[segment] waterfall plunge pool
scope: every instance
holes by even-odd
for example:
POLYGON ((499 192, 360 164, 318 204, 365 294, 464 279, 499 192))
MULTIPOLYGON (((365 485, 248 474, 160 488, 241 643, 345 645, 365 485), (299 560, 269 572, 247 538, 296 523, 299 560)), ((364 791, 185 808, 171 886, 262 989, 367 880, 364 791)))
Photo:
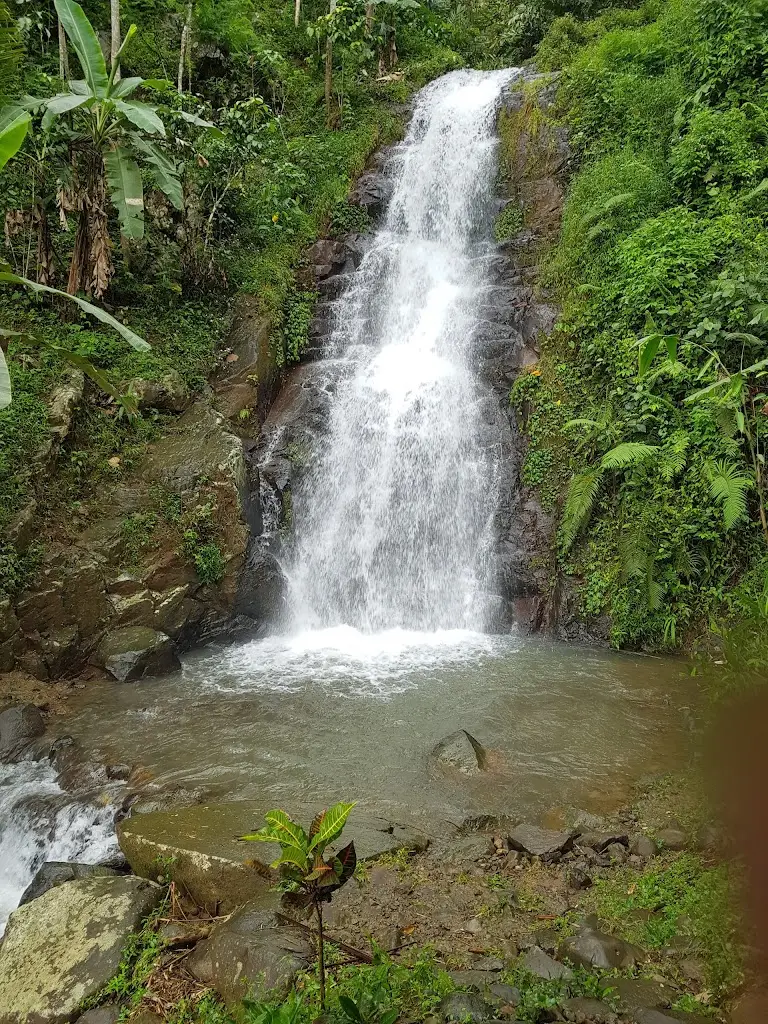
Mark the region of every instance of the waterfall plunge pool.
POLYGON ((373 636, 341 627, 285 637, 273 637, 231 647, 214 647, 189 655, 179 675, 120 686, 113 683, 89 684, 87 703, 67 721, 67 730, 89 750, 97 751, 109 762, 142 763, 160 783, 202 788, 207 799, 258 799, 275 805, 349 799, 457 819, 479 812, 537 816, 555 806, 573 805, 597 812, 611 810, 626 800, 639 777, 677 767, 686 758, 691 706, 697 693, 681 662, 599 650, 515 636, 492 636, 457 630, 427 633, 393 630, 373 636), (489 771, 475 778, 448 779, 433 770, 428 755, 437 742, 459 728, 469 731, 492 753, 489 771))

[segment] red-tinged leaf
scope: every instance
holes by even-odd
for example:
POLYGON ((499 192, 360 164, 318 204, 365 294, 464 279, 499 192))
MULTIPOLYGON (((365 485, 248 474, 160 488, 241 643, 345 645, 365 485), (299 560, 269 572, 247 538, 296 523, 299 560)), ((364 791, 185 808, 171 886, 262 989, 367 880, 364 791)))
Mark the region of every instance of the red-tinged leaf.
POLYGON ((336 860, 341 864, 341 871, 338 872, 340 885, 346 883, 353 875, 357 865, 357 859, 354 841, 352 841, 338 853, 336 860))

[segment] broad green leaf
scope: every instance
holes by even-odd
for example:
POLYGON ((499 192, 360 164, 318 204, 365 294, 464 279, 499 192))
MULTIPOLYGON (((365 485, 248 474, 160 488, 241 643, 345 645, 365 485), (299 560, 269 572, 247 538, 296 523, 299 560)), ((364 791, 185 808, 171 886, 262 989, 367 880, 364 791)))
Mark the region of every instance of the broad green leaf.
POLYGON ((356 1003, 349 997, 341 994, 338 999, 340 1007, 347 1018, 357 1024, 364 1024, 362 1016, 356 1003))
POLYGON ((55 96, 48 100, 45 113, 42 120, 42 126, 44 130, 49 129, 57 116, 68 112, 84 105, 94 98, 92 94, 80 95, 73 93, 63 93, 55 96))
POLYGON ((224 133, 215 125, 211 122, 202 118, 197 115, 182 110, 178 112, 184 120, 191 124, 208 129, 209 133, 218 138, 224 138, 224 133))
POLYGON ((118 211, 122 232, 128 239, 141 239, 144 233, 144 212, 143 189, 140 169, 130 152, 121 145, 105 151, 104 158, 111 199, 118 211))
POLYGON ((282 845, 296 846, 301 849, 307 849, 307 837, 302 827, 295 822, 283 811, 279 809, 268 811, 264 818, 282 845))
MULTIPOLYGON (((112 87, 115 79, 121 56, 130 42, 138 32, 138 28, 136 24, 131 24, 123 39, 119 48, 112 61, 111 71, 109 77, 109 83, 112 87)), ((112 95, 112 89, 110 89, 110 95, 112 95)))
POLYGON ((141 153, 152 169, 152 174, 158 186, 170 200, 176 209, 183 210, 184 206, 182 186, 178 176, 179 172, 175 162, 154 145, 135 132, 131 132, 130 137, 135 149, 141 153))
POLYGON ((145 84, 145 80, 140 77, 129 77, 122 79, 117 83, 113 87, 110 94, 112 99, 125 98, 132 94, 138 87, 145 84))
POLYGON ((173 84, 169 79, 147 79, 142 83, 145 88, 153 89, 159 91, 167 91, 173 84))
POLYGON ((92 91, 99 98, 105 98, 108 86, 108 76, 105 60, 96 33, 80 5, 72 0, 53 0, 60 21, 77 55, 87 81, 92 91))
POLYGON ((114 104, 116 109, 128 120, 137 127, 151 134, 158 134, 165 137, 165 127, 162 121, 156 113, 156 108, 150 105, 136 101, 127 102, 116 98, 114 104))
POLYGON ((653 335, 647 338, 642 339, 639 357, 639 376, 643 377, 650 367, 658 352, 662 340, 660 335, 653 335))
POLYGON ((0 346, 0 410, 7 408, 11 403, 11 385, 10 376, 4 352, 0 346))
POLYGON ((271 828, 267 827, 261 829, 256 832, 245 834, 237 837, 238 841, 251 841, 268 842, 274 844, 278 842, 276 837, 271 828))
POLYGON ((104 372, 95 367, 88 359, 63 346, 49 344, 45 346, 54 351, 71 365, 85 374, 104 392, 123 404, 131 415, 138 415, 138 407, 135 399, 115 386, 104 372))
POLYGON ((22 112, 0 132, 0 170, 4 167, 12 157, 16 155, 23 143, 29 129, 31 121, 30 115, 26 112, 22 112))
POLYGON ((142 338, 104 310, 97 306, 75 295, 70 295, 55 288, 35 282, 12 273, 7 268, 8 264, 0 264, 0 282, 11 283, 25 287, 36 293, 44 293, 58 296, 73 302, 90 315, 116 330, 133 348, 139 351, 149 351, 152 347, 142 338))
POLYGON ((350 813, 356 804, 340 802, 325 811, 323 818, 310 844, 310 850, 317 849, 322 849, 340 835, 350 813))
POLYGON ((294 865, 302 872, 306 872, 308 867, 308 859, 303 850, 295 846, 283 846, 281 855, 277 860, 272 863, 271 867, 276 869, 283 865, 294 865))
POLYGON ((88 83, 84 80, 70 80, 68 84, 70 91, 79 95, 93 95, 92 91, 88 83))

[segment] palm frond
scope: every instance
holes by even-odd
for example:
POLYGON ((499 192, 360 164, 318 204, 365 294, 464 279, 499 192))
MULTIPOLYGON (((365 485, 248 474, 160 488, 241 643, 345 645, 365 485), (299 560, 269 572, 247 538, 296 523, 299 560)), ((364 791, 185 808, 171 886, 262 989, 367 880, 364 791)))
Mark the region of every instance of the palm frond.
POLYGON ((581 473, 574 475, 570 484, 564 507, 561 534, 563 544, 566 550, 571 547, 580 529, 590 517, 599 488, 602 474, 599 466, 581 473))

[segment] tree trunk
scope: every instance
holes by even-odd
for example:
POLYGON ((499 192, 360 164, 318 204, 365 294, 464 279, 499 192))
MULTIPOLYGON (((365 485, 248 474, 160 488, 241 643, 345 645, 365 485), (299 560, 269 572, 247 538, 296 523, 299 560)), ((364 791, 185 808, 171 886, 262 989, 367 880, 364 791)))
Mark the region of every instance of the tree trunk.
POLYGON ((366 34, 370 34, 372 30, 375 10, 375 4, 373 3, 366 4, 365 17, 365 28, 366 34))
MULTIPOLYGON (((333 121, 331 105, 332 105, 332 85, 333 45, 329 29, 329 33, 326 44, 325 65, 325 93, 326 115, 327 123, 328 127, 332 127, 333 121)), ((336 0, 330 0, 329 14, 334 14, 337 5, 336 0)))
MULTIPOLYGON (((111 46, 110 51, 112 63, 116 60, 121 44, 120 4, 120 0, 110 0, 111 30, 111 46)), ((120 71, 118 67, 114 80, 117 81, 120 79, 120 71)))
POLYGON ((294 11, 294 23, 295 27, 299 26, 300 17, 301 9, 301 0, 295 0, 294 11))
MULTIPOLYGON (((177 87, 180 94, 183 92, 184 84, 184 73, 187 54, 190 44, 193 8, 192 0, 187 4, 187 11, 185 23, 182 32, 180 48, 180 54, 177 87)), ((191 71, 190 73, 190 90, 191 88, 191 71)))
POLYGON ((59 74, 61 79, 65 82, 69 80, 69 66, 67 44, 67 37, 60 19, 58 25, 59 66, 59 74))

